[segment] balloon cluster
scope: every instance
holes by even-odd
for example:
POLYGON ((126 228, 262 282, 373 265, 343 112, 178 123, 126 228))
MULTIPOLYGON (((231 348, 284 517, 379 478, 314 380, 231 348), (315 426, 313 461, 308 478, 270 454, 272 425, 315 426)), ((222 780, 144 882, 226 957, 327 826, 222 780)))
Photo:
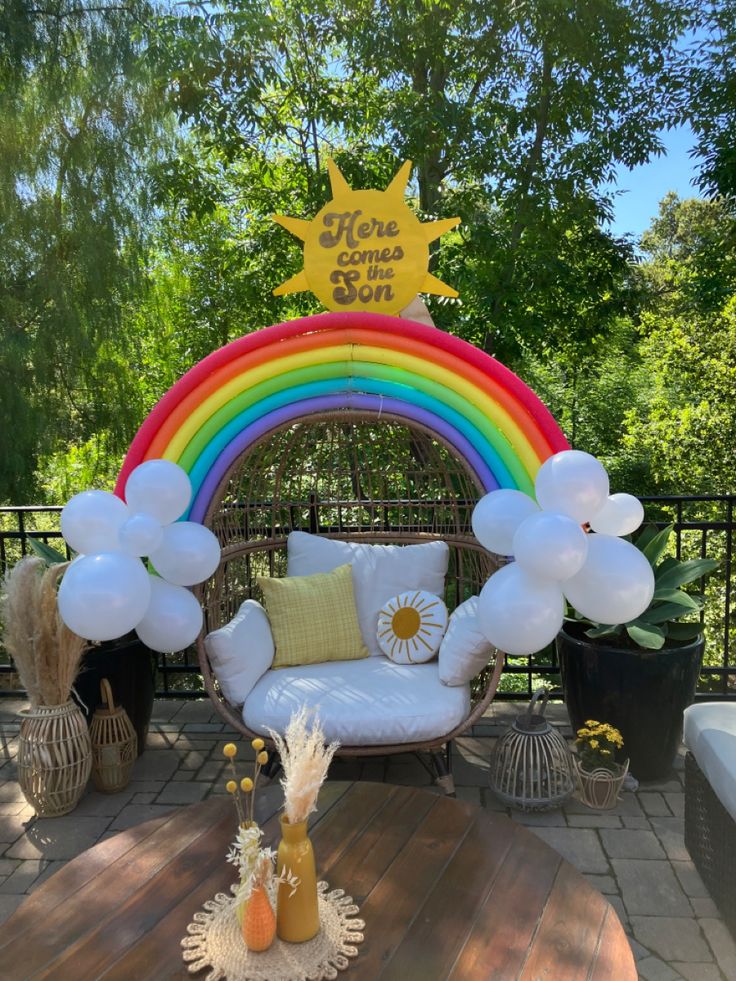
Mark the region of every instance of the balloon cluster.
POLYGON ((551 643, 562 627, 566 600, 584 617, 599 624, 626 623, 644 613, 654 594, 654 575, 647 558, 634 546, 620 537, 636 531, 645 515, 640 500, 628 494, 609 495, 609 477, 599 461, 587 453, 570 449, 548 458, 537 473, 535 491, 538 504, 523 492, 501 489, 484 496, 473 511, 472 528, 479 542, 490 551, 516 559, 496 572, 485 585, 478 600, 478 620, 481 631, 493 645, 511 655, 530 655, 551 643), (589 525, 593 533, 588 535, 582 525, 589 525))
POLYGON ((191 644, 200 632, 203 620, 201 605, 187 587, 203 581, 213 574, 221 559, 218 539, 200 523, 178 520, 190 502, 192 490, 187 473, 177 465, 165 460, 148 460, 131 472, 125 487, 126 502, 106 491, 91 490, 75 495, 61 513, 61 532, 69 547, 79 553, 62 578, 58 596, 59 612, 66 625, 80 636, 95 642, 119 638, 134 629, 144 645, 158 652, 179 651, 191 644), (145 555, 158 575, 150 575, 141 559, 145 555))

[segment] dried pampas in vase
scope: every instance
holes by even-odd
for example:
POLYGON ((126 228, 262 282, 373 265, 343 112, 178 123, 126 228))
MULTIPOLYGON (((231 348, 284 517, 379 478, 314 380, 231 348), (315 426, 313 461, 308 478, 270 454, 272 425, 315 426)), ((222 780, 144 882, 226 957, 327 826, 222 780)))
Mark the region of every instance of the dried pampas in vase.
POLYGON ((292 716, 283 736, 271 730, 270 734, 280 755, 284 774, 281 783, 285 799, 285 812, 281 817, 282 840, 279 845, 277 859, 277 874, 279 885, 277 904, 277 933, 281 940, 294 943, 304 942, 313 938, 320 930, 316 872, 313 849, 307 834, 307 818, 316 808, 319 791, 327 775, 330 763, 338 746, 337 742, 326 746, 323 731, 317 718, 308 726, 309 714, 305 707, 292 716))
POLYGON ((71 631, 62 621, 57 607, 57 586, 70 563, 62 563, 49 566, 40 558, 28 556, 20 560, 5 577, 0 598, 0 617, 3 627, 3 643, 13 660, 32 707, 62 705, 69 701, 70 693, 88 642, 71 631))
POLYGON ((70 694, 87 642, 72 632, 62 621, 57 607, 57 586, 69 563, 56 564, 49 567, 38 557, 24 557, 4 578, 0 606, 4 646, 12 657, 22 683, 28 694, 31 708, 23 710, 18 753, 18 780, 26 798, 40 816, 59 816, 75 808, 87 784, 92 764, 91 744, 86 722, 78 706, 70 700, 70 694))

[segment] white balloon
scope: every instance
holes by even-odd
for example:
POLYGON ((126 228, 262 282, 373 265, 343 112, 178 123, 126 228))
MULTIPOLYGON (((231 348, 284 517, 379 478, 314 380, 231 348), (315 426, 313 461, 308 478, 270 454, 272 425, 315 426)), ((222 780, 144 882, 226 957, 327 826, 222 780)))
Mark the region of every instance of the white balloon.
POLYGON ((632 495, 624 493, 619 493, 609 496, 603 506, 590 520, 592 530, 599 533, 617 536, 621 536, 631 534, 639 528, 644 519, 644 509, 639 499, 632 495))
POLYGON ((142 512, 136 512, 129 517, 120 528, 119 533, 120 546, 125 552, 134 556, 148 556, 159 548, 163 539, 163 528, 160 522, 152 515, 142 512))
POLYGON ((155 569, 162 577, 171 583, 183 586, 190 586, 201 582, 210 577, 218 567, 220 559, 220 545, 215 535, 201 524, 194 522, 177 522, 164 528, 162 544, 149 558, 155 569))
POLYGON ((519 526, 513 540, 513 553, 519 565, 526 572, 537 577, 558 580, 567 580, 579 571, 586 559, 588 550, 587 536, 579 524, 565 515, 543 511, 529 517, 519 526))
POLYGON ((151 600, 145 615, 136 628, 137 635, 145 645, 155 651, 166 653, 181 651, 195 641, 202 627, 203 615, 201 607, 194 595, 185 587, 171 584, 155 576, 150 576, 151 600))
POLYGON ((187 474, 181 467, 171 461, 160 459, 153 459, 142 463, 133 470, 128 478, 125 488, 125 498, 131 512, 143 512, 153 515, 163 526, 175 521, 186 511, 192 494, 191 483, 187 474))
POLYGON ((58 595, 59 612, 66 625, 80 636, 92 641, 112 640, 126 634, 138 624, 146 612, 150 599, 149 576, 141 561, 123 552, 88 555, 70 565, 62 579, 58 595))
POLYGON ((558 583, 529 576, 516 562, 499 569, 487 582, 480 593, 477 610, 479 628, 488 641, 500 650, 515 656, 530 655, 542 649, 552 642, 562 628, 564 616, 564 601, 562 591, 558 583))
POLYGON ((486 549, 500 555, 511 555, 513 538, 517 529, 525 519, 539 511, 539 507, 532 498, 520 491, 507 489, 500 489, 489 493, 479 500, 474 509, 471 520, 473 532, 478 540, 486 549))
POLYGON ((601 508, 609 495, 609 482, 606 470, 596 458, 582 451, 569 450, 557 453, 543 463, 536 476, 535 489, 537 500, 542 510, 561 513, 580 523, 588 522, 601 508))
POLYGON ((68 545, 76 552, 87 553, 113 552, 119 549, 118 533, 121 526, 126 520, 129 512, 124 502, 112 493, 99 490, 88 490, 75 495, 61 511, 61 528, 62 534, 68 545))
POLYGON ((567 599, 576 610, 585 617, 597 623, 609 625, 629 622, 642 614, 650 604, 654 593, 655 583, 652 567, 642 552, 630 543, 618 537, 600 534, 590 534, 588 538, 588 556, 579 573, 563 584, 563 590, 567 599))

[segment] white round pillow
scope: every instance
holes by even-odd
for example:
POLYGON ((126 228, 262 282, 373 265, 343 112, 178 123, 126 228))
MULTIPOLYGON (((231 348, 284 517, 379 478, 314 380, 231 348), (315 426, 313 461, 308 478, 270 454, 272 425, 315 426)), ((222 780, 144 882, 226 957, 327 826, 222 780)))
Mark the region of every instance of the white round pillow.
POLYGON ((448 615, 444 602, 437 596, 426 591, 410 590, 390 599, 379 613, 378 618, 377 638, 379 647, 392 661, 403 664, 428 662, 437 652, 447 627, 448 615))

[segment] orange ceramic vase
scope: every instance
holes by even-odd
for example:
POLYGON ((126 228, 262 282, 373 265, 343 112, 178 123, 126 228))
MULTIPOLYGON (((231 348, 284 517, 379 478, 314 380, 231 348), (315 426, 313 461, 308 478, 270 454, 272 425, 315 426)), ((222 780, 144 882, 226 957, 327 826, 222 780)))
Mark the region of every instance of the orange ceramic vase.
POLYGON ((267 950, 273 942, 276 932, 276 918, 265 889, 258 887, 253 890, 249 898, 244 904, 242 923, 242 936, 249 950, 258 952, 267 950))

